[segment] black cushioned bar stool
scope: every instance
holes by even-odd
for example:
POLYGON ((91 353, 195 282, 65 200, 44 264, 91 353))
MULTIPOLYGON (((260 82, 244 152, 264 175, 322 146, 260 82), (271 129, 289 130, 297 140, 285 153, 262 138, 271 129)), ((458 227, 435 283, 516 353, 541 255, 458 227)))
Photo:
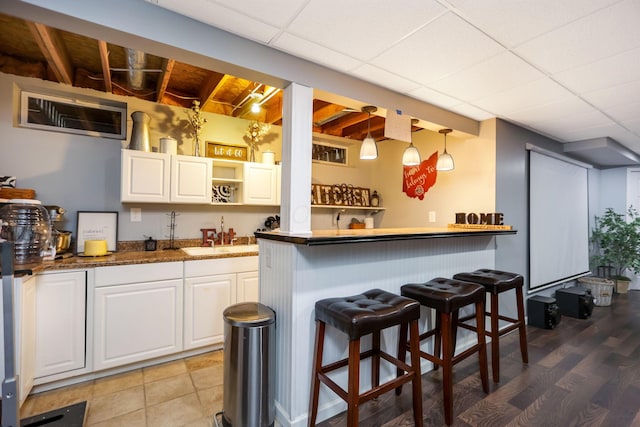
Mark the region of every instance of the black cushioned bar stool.
POLYGON ((326 385, 347 403, 347 427, 357 427, 359 418, 359 405, 408 382, 412 381, 414 422, 416 426, 423 426, 420 372, 418 323, 420 316, 420 305, 414 300, 375 288, 356 296, 324 299, 315 303, 316 332, 311 395, 309 415, 309 426, 314 426, 317 414, 320 382, 326 385), (410 329, 410 347, 416 356, 411 358, 411 366, 407 365, 404 358, 400 360, 380 350, 380 331, 396 325, 404 325, 405 337, 406 341, 406 326, 410 329), (347 334, 349 339, 349 350, 347 358, 322 366, 325 328, 328 324, 347 334), (372 357, 372 388, 360 395, 359 383, 360 361, 368 357, 372 357), (384 359, 405 373, 380 385, 380 358, 384 359), (348 365, 348 385, 346 391, 328 377, 327 373, 348 365), (360 348, 360 338, 372 333, 372 348, 363 353, 360 348))
MULTIPOLYGON (((485 292, 483 287, 475 284, 458 280, 442 278, 435 278, 426 283, 416 284, 407 284, 401 287, 401 295, 417 300, 422 305, 436 310, 436 323, 435 328, 426 331, 419 336, 421 341, 434 335, 434 352, 430 354, 422 350, 419 355, 437 365, 442 367, 445 423, 449 426, 453 420, 453 366, 464 359, 477 352, 479 356, 479 364, 482 386, 485 393, 489 393, 486 345, 484 331, 484 315, 478 314, 477 321, 480 326, 477 332, 477 340, 476 344, 456 355, 455 350, 455 329, 459 309, 474 304, 477 313, 484 313, 485 292)), ((404 361, 407 345, 400 346, 399 359, 404 361)), ((401 337, 406 343, 406 327, 401 329, 401 337)))
MULTIPOLYGON (((490 311, 485 312, 490 318, 490 330, 485 331, 487 335, 491 337, 492 369, 493 381, 497 383, 500 379, 500 364, 499 337, 516 329, 519 329, 520 349, 523 363, 528 363, 528 355, 524 306, 523 289, 524 280, 522 275, 514 273, 488 269, 479 269, 472 272, 459 273, 453 276, 454 278, 475 283, 482 285, 491 296, 490 311), (517 309, 517 319, 505 316, 499 314, 499 294, 515 288, 517 309), (510 323, 500 331, 499 325, 500 319, 510 323)), ((471 330, 476 330, 473 325, 464 323, 472 317, 467 316, 459 319, 459 326, 471 330)))

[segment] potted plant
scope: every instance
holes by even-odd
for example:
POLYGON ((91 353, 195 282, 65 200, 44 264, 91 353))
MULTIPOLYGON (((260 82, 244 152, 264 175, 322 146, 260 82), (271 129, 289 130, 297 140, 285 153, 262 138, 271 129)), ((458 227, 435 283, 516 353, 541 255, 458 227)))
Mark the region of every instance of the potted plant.
POLYGON ((621 293, 626 293, 629 283, 632 280, 624 275, 627 270, 636 274, 640 274, 640 217, 638 213, 633 207, 629 207, 626 219, 624 214, 617 213, 611 208, 607 208, 604 215, 600 217, 595 216, 595 225, 590 239, 594 246, 594 255, 592 259, 593 264, 598 267, 603 266, 609 270, 608 274, 616 283, 616 290, 621 293))

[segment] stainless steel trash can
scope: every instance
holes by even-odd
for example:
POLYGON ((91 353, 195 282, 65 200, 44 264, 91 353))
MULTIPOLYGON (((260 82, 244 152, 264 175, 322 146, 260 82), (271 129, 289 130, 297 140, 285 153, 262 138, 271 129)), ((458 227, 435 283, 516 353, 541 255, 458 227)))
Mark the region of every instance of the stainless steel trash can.
POLYGON ((222 422, 224 427, 270 427, 274 425, 275 415, 274 395, 275 391, 275 311, 261 303, 247 302, 228 307, 223 314, 225 324, 224 337, 224 377, 222 422))

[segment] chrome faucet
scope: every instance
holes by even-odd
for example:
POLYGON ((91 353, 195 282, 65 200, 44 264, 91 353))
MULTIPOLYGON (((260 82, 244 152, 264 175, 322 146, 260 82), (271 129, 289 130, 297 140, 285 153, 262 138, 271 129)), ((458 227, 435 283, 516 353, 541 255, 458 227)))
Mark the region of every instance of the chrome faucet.
POLYGON ((221 220, 220 237, 220 244, 224 245, 225 244, 225 240, 224 223, 224 218, 225 217, 221 216, 221 220))

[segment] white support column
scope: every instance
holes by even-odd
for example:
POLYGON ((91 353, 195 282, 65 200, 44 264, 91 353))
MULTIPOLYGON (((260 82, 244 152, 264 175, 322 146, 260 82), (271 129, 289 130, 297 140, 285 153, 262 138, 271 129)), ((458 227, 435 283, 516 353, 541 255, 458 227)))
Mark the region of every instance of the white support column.
POLYGON ((282 153, 281 208, 281 231, 285 233, 311 234, 311 219, 310 196, 311 174, 313 89, 294 83, 292 83, 284 89, 283 100, 282 153))

